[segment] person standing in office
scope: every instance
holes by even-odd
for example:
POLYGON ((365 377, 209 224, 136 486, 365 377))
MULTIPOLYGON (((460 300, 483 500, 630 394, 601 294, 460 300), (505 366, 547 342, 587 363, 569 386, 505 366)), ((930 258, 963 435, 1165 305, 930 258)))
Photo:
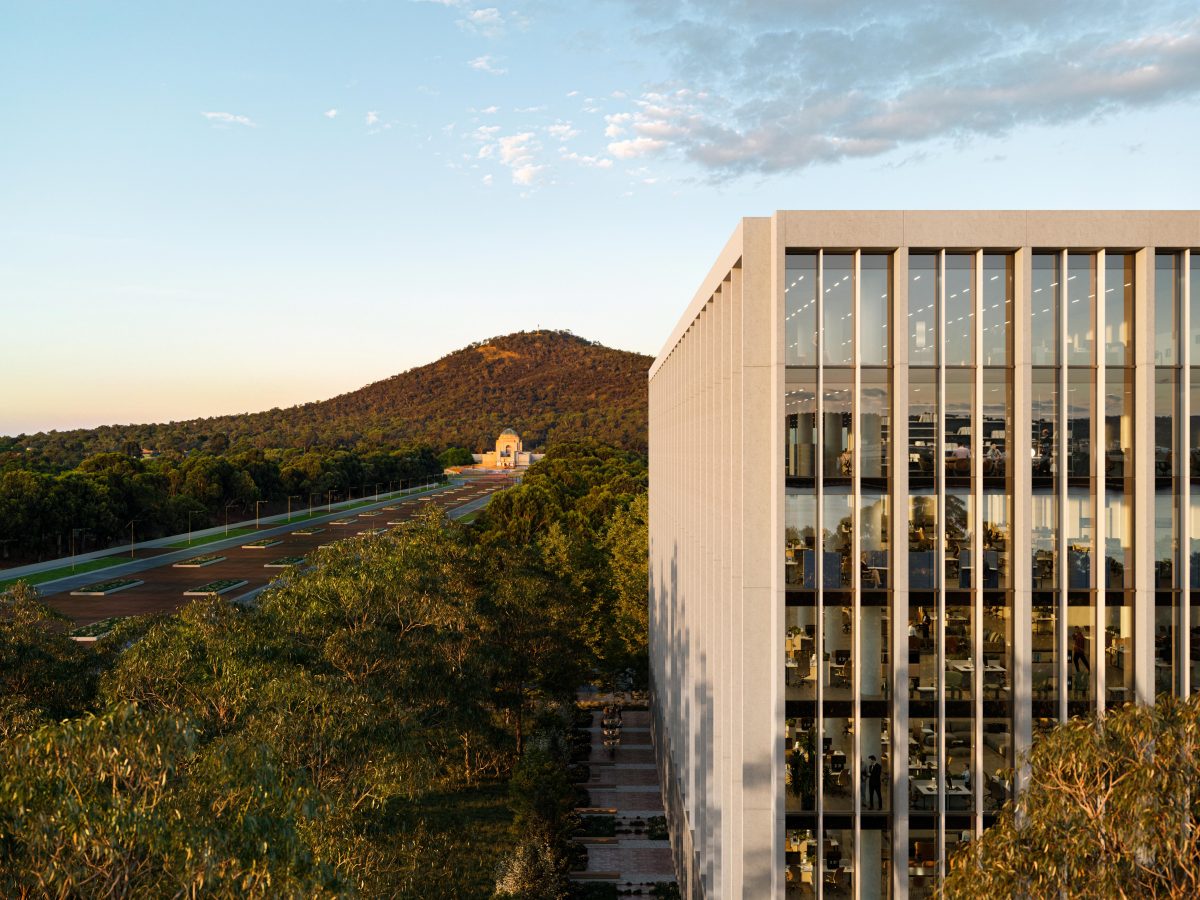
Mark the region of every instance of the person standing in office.
POLYGON ((870 755, 867 769, 868 791, 868 809, 883 809, 881 788, 882 776, 882 767, 874 755, 870 755), (878 797, 878 808, 874 805, 878 797))

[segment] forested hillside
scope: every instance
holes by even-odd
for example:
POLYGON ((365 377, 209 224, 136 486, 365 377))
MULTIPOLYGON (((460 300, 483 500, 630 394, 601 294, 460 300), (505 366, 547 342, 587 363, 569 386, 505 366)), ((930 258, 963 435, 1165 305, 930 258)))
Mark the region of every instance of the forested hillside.
POLYGON ((351 448, 426 445, 438 450, 457 445, 478 452, 491 447, 503 427, 514 427, 522 436, 527 448, 586 437, 643 453, 646 447, 648 356, 612 349, 562 331, 519 332, 472 345, 439 360, 329 400, 263 412, 159 424, 113 426, 0 439, 0 468, 62 470, 100 452, 138 453, 142 447, 164 452, 203 451, 214 455, 246 443, 253 448, 351 448))

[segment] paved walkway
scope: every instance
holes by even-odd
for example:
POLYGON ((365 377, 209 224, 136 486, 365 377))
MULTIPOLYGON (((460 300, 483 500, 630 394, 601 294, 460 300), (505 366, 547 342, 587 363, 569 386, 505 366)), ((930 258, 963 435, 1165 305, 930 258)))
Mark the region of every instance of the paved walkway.
POLYGON ((649 840, 645 830, 650 818, 665 815, 649 729, 650 713, 642 711, 624 711, 620 744, 612 754, 604 747, 600 723, 601 711, 593 712, 591 728, 592 744, 589 761, 590 777, 586 785, 593 809, 612 809, 617 821, 617 837, 608 839, 584 839, 589 854, 587 870, 572 875, 577 880, 595 880, 615 882, 621 891, 644 889, 647 895, 654 882, 675 882, 672 855, 667 840, 649 840))

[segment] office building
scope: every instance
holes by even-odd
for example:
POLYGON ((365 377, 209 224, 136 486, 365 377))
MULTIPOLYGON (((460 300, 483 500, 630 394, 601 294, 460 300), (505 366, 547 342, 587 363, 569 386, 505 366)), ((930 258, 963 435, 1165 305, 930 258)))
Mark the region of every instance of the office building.
POLYGON ((1024 776, 1014 763, 1053 723, 1166 693, 1200 692, 1200 213, 1194 212, 786 212, 741 221, 650 371, 650 618, 656 738, 677 861, 687 897, 932 897, 953 848, 980 835, 1024 776))

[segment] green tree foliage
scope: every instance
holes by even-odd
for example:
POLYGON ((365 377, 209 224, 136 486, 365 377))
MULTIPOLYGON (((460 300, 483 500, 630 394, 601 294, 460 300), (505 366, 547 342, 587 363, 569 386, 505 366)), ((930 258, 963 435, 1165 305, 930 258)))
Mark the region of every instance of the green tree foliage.
POLYGON ((439 454, 438 459, 439 463, 444 467, 461 466, 471 466, 474 462, 474 457, 470 450, 460 447, 451 447, 439 454))
POLYGON ((314 863, 298 830, 312 810, 307 790, 276 765, 265 748, 199 743, 197 730, 185 719, 168 713, 147 714, 132 704, 120 704, 101 716, 87 716, 47 727, 0 745, 0 892, 7 896, 323 896, 339 886, 329 870, 314 863))
MULTIPOLYGON (((575 799, 562 711, 589 670, 623 664, 637 648, 637 584, 644 581, 645 464, 638 456, 587 442, 557 447, 471 526, 449 521, 435 509, 383 536, 342 541, 317 551, 311 571, 283 575, 248 608, 214 597, 198 599, 175 614, 123 621, 90 652, 74 644, 31 589, 17 586, 0 609, 0 896, 317 896, 480 897, 496 887, 499 859, 508 859, 500 880, 521 896, 563 896, 575 799), (514 767, 509 804, 503 802, 503 783, 514 767), (603 621, 618 610, 629 622, 603 621)), ((169 472, 118 454, 94 460, 78 476, 102 480, 105 491, 131 491, 142 474, 187 487, 189 502, 206 503, 241 473, 258 483, 271 454, 195 458, 169 472)), ((282 483, 379 463, 371 455, 304 453, 276 470, 282 483)))
POLYGON ((67 623, 64 617, 51 611, 38 600, 36 590, 20 582, 0 597, 0 739, 31 730, 40 724, 82 712, 91 701, 95 688, 94 662, 88 653, 66 635, 67 623))
POLYGON ((103 548, 129 539, 129 522, 136 519, 136 536, 145 539, 221 523, 228 505, 245 515, 253 511, 258 499, 282 507, 290 495, 298 506, 313 498, 323 501, 328 490, 342 495, 391 483, 397 486, 437 475, 444 468, 428 447, 409 447, 392 450, 301 450, 267 451, 245 448, 221 457, 202 452, 145 460, 107 451, 84 459, 74 470, 58 473, 12 469, 0 472, 0 540, 7 556, 22 559, 65 556, 71 550, 103 548))
POLYGON ((1164 695, 1153 707, 1129 705, 1107 714, 1101 721, 1074 719, 1060 725, 1037 741, 1029 756, 1030 786, 999 814, 996 824, 953 856, 943 890, 946 898, 1013 897, 1195 898, 1200 895, 1200 695, 1181 701, 1164 695))

